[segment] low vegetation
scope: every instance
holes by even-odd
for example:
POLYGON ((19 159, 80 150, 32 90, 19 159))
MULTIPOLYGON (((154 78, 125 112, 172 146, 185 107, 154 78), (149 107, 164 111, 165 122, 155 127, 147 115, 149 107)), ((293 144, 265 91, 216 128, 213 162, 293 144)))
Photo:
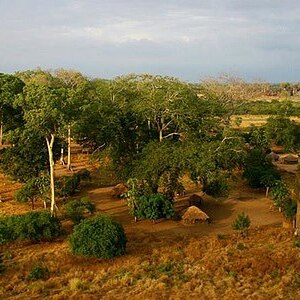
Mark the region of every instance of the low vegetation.
POLYGON ((123 255, 125 252, 127 239, 123 228, 120 224, 114 221, 110 218, 104 215, 98 215, 96 217, 82 221, 81 223, 75 226, 74 231, 71 235, 69 239, 70 248, 72 253, 78 255, 88 256, 100 258, 111 258, 117 256, 123 255))
POLYGON ((6 217, 0 219, 0 244, 4 244, 12 241, 19 240, 28 240, 32 242, 50 241, 61 235, 62 231, 61 224, 59 220, 55 217, 51 216, 50 213, 45 211, 41 212, 35 211, 37 212, 31 212, 21 215, 17 215, 6 217))

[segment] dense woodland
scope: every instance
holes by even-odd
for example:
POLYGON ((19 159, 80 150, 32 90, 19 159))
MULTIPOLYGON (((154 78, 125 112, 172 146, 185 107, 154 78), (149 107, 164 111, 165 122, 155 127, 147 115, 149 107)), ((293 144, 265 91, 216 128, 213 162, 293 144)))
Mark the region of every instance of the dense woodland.
MULTIPOLYGON (((55 214, 55 200, 61 193, 54 190, 60 187, 55 184, 54 163, 68 151, 67 166, 71 171, 71 139, 89 149, 97 159, 109 158, 111 165, 123 182, 130 181, 138 193, 152 195, 162 192, 166 200, 172 202, 175 194, 183 190, 182 176, 188 174, 193 181, 201 184, 204 191, 214 195, 226 194, 228 187, 227 182, 234 169, 244 169, 244 174, 249 177, 253 176, 253 161, 258 159, 268 164, 265 159, 272 143, 284 146, 286 150, 295 151, 299 150, 299 125, 287 117, 298 114, 300 106, 296 100, 300 84, 281 83, 283 84, 248 83, 228 76, 206 80, 198 84, 186 83, 175 78, 149 75, 129 75, 118 77, 112 80, 96 79, 88 79, 79 72, 60 69, 53 72, 38 70, 19 72, 13 75, 1 74, 1 127, 0 144, 8 145, 1 152, 1 169, 13 178, 27 184, 26 199, 43 198, 46 207, 49 195, 51 214, 55 214), (266 125, 260 128, 253 126, 244 131, 238 128, 242 118, 235 115, 264 113, 271 115, 266 125), (270 95, 282 96, 278 100, 264 101, 258 99, 270 95), (32 187, 37 185, 40 189, 33 191, 32 187)), ((263 174, 267 179, 251 184, 258 187, 267 183, 268 189, 278 178, 271 169, 270 174, 263 174)))
MULTIPOLYGON (((96 212, 95 204, 86 197, 74 200, 69 198, 78 191, 80 182, 92 179, 88 169, 73 173, 71 148, 76 142, 89 152, 89 157, 99 163, 99 168, 110 168, 118 181, 123 183, 127 191, 120 196, 126 198, 130 212, 136 220, 147 219, 154 220, 175 218, 174 201, 176 195, 184 195, 186 178, 198 185, 204 193, 213 197, 227 197, 235 178, 242 177, 252 189, 265 189, 266 196, 273 200, 274 205, 293 226, 293 232, 298 236, 300 225, 299 174, 287 182, 273 164, 275 155, 272 149, 274 145, 281 146, 284 152, 298 154, 300 147, 300 125, 290 117, 299 116, 300 106, 298 99, 300 84, 284 83, 280 84, 250 83, 228 76, 204 80, 198 84, 187 83, 175 78, 145 74, 141 75, 132 74, 109 80, 88 78, 76 71, 63 70, 45 71, 39 69, 11 74, 0 74, 0 166, 2 172, 13 180, 21 182, 22 186, 15 195, 15 201, 29 203, 32 211, 26 214, 4 217, 0 215, 0 245, 6 245, 17 240, 29 240, 33 242, 50 241, 62 235, 61 220, 70 220, 76 225, 68 240, 72 254, 105 258, 123 255, 126 250, 127 239, 122 225, 102 213, 93 218, 88 217, 96 212), (240 127, 244 114, 268 114, 265 126, 240 127), (64 164, 69 176, 56 176, 55 165, 59 163, 64 164), (43 201, 44 210, 35 210, 36 201, 43 201)), ((247 215, 240 213, 232 227, 245 237, 251 221, 247 215)), ((42 268, 37 271, 37 278, 47 277, 47 270, 42 268)), ((0 254, 0 272, 4 270, 0 254)), ((295 244, 300 244, 296 237, 295 244)))

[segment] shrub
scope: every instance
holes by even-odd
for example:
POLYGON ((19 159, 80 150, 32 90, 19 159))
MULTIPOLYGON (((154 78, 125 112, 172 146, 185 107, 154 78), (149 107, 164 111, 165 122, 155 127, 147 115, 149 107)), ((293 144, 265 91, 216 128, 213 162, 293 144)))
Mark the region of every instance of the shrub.
POLYGON ((49 271, 47 267, 42 265, 35 265, 30 271, 29 275, 27 277, 28 280, 32 280, 33 281, 41 279, 46 279, 49 275, 49 271))
POLYGON ((83 169, 79 171, 76 174, 77 178, 78 176, 80 180, 91 180, 91 175, 90 171, 86 169, 83 169))
POLYGON ((278 207, 284 207, 285 203, 286 202, 287 202, 290 197, 288 188, 285 183, 279 180, 275 181, 274 185, 271 190, 271 196, 273 200, 275 205, 278 207))
POLYGON ((34 242, 43 241, 49 241, 60 235, 62 231, 60 222, 57 218, 52 216, 49 212, 44 211, 42 212, 30 212, 21 216, 20 218, 20 222, 15 226, 15 230, 17 238, 21 240, 29 240, 34 242))
POLYGON ((17 239, 17 235, 15 229, 19 222, 20 218, 20 216, 12 216, 8 217, 4 217, 0 219, 0 245, 3 244, 13 241, 17 239))
POLYGON ((275 170, 271 162, 266 159, 266 154, 263 150, 253 149, 249 153, 247 158, 245 162, 244 175, 248 182, 251 187, 256 188, 265 187, 270 184, 271 184, 272 180, 279 180, 280 176, 279 172, 275 170))
POLYGON ((295 238, 293 243, 294 247, 299 248, 300 248, 300 239, 299 238, 295 238))
POLYGON ((232 226, 234 230, 236 230, 242 234, 245 234, 247 231, 249 227, 251 222, 250 223, 250 218, 243 212, 239 214, 233 223, 233 225, 232 226))
POLYGON ((0 253, 0 274, 4 272, 5 268, 5 266, 3 260, 3 255, 4 254, 0 253))
POLYGON ((288 200, 284 202, 283 207, 283 213, 286 218, 290 219, 294 219, 295 216, 297 211, 297 203, 290 198, 288 198, 288 200))
POLYGON ((29 240, 35 242, 42 241, 44 240, 49 241, 53 239, 61 234, 61 225, 58 219, 51 216, 49 212, 43 211, 45 212, 30 212, 26 214, 22 215, 6 217, 0 220, 0 244, 2 244, 19 239, 17 240, 29 240))
POLYGON ((80 182, 80 176, 79 176, 76 174, 72 176, 63 176, 59 178, 56 182, 56 192, 58 196, 62 197, 66 197, 74 195, 78 190, 80 182))
POLYGON ((221 176, 219 177, 213 178, 209 180, 204 182, 203 187, 203 191, 209 195, 216 197, 221 196, 226 196, 228 195, 229 187, 226 178, 221 176))
POLYGON ((79 224, 75 226, 74 231, 71 235, 69 239, 69 243, 70 247, 72 253, 79 255, 95 257, 102 258, 111 258, 117 256, 123 255, 125 252, 126 244, 127 240, 122 225, 114 221, 110 218, 104 215, 99 215, 91 219, 84 220, 79 224))
POLYGON ((65 205, 65 214, 66 218, 70 219, 75 223, 73 224, 78 224, 80 221, 84 219, 84 215, 86 211, 87 212, 91 214, 95 212, 96 210, 95 204, 91 202, 90 198, 85 197, 78 200, 73 200, 69 202, 65 205))
POLYGON ((42 175, 43 176, 33 178, 27 181, 28 182, 24 185, 22 187, 15 195, 16 202, 17 201, 22 203, 30 201, 32 205, 32 209, 34 209, 34 201, 38 199, 43 199, 41 200, 46 201, 47 195, 49 191, 49 186, 50 182, 48 176, 42 175))
POLYGON ((132 211, 133 215, 138 218, 143 219, 147 219, 156 220, 160 218, 170 218, 174 216, 173 202, 167 198, 163 194, 158 193, 154 194, 148 194, 138 197, 134 204, 132 211))

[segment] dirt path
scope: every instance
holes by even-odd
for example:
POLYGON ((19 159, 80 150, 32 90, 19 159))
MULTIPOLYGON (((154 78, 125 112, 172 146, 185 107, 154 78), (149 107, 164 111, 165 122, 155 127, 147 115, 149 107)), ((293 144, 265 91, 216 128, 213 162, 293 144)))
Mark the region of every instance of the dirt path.
MULTIPOLYGON (((94 189, 88 192, 88 196, 96 203, 97 210, 111 215, 122 223, 128 233, 133 233, 143 235, 153 234, 170 238, 175 235, 177 236, 198 235, 205 235, 226 234, 232 232, 232 224, 238 213, 243 211, 248 214, 251 220, 251 227, 274 224, 281 225, 283 218, 279 212, 272 210, 272 201, 264 196, 262 191, 256 191, 249 188, 243 183, 240 183, 233 191, 226 200, 215 200, 209 197, 204 197, 204 203, 202 208, 213 220, 211 224, 204 223, 191 225, 183 225, 180 221, 166 220, 159 221, 154 224, 148 220, 142 220, 135 223, 132 217, 129 215, 126 200, 122 199, 113 199, 110 195, 111 191, 111 187, 94 189)), ((176 199, 175 206, 177 212, 187 207, 190 193, 180 199, 176 199)))
MULTIPOLYGON (((272 201, 264 197, 264 192, 251 189, 244 182, 240 181, 233 188, 228 198, 224 200, 219 199, 217 200, 210 197, 204 197, 204 203, 202 208, 212 219, 212 224, 205 224, 183 225, 181 222, 172 220, 163 220, 157 221, 154 225, 151 221, 143 220, 135 223, 131 215, 129 215, 126 200, 120 199, 113 199, 111 196, 112 187, 94 188, 90 187, 88 191, 82 193, 87 194, 96 204, 97 210, 111 215, 123 224, 127 233, 134 235, 144 236, 153 234, 169 238, 176 236, 222 234, 232 233, 232 224, 237 215, 243 211, 248 214, 251 220, 251 227, 274 224, 281 224, 283 219, 279 212, 271 210, 272 205, 272 201)), ((22 185, 11 181, 0 173, 0 196, 4 199, 0 204, 0 215, 7 215, 26 212, 30 209, 29 205, 16 203, 13 199, 14 192, 22 185)), ((176 199, 175 204, 175 209, 177 213, 187 208, 189 196, 196 191, 200 191, 195 187, 189 187, 188 193, 183 197, 176 199)), ((89 164, 87 155, 78 154, 73 157, 73 168, 75 172, 85 167, 92 168, 89 164)), ((57 164, 56 167, 56 173, 58 176, 72 174, 72 172, 67 172, 66 168, 57 164)), ((41 204, 37 204, 37 208, 42 208, 41 204)))

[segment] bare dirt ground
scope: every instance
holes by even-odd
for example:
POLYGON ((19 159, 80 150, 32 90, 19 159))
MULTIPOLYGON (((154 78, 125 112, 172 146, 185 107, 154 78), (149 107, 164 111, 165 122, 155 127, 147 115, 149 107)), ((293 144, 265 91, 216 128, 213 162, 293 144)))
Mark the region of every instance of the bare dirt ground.
MULTIPOLYGON (((203 206, 200 208, 209 215, 212 220, 210 224, 205 223, 190 225, 184 225, 177 220, 158 220, 154 225, 151 221, 145 220, 141 220, 135 223, 133 218, 129 214, 126 200, 122 199, 115 199, 111 197, 112 186, 104 187, 95 187, 92 185, 86 188, 80 195, 87 195, 96 205, 98 212, 102 212, 110 215, 122 223, 126 231, 144 234, 151 233, 173 235, 189 235, 200 234, 202 235, 228 233, 232 232, 232 222, 240 212, 244 212, 249 215, 253 227, 265 225, 278 224, 282 222, 282 215, 272 209, 272 201, 264 196, 264 191, 259 191, 249 188, 245 182, 239 180, 231 190, 228 198, 224 199, 215 199, 206 195, 202 195, 198 186, 190 184, 185 196, 176 198, 175 203, 175 209, 178 214, 188 207, 188 199, 193 193, 197 193, 203 197, 204 201, 203 206)), ((21 185, 0 174, 0 196, 2 200, 0 203, 0 215, 6 215, 22 213, 30 210, 30 206, 26 204, 15 203, 13 196, 15 192, 21 185)), ((89 163, 88 156, 85 154, 77 153, 73 158, 73 173, 83 168, 87 168, 97 173, 94 165, 89 163)), ((56 164, 56 176, 67 175, 71 175, 72 172, 67 171, 65 166, 56 164)), ((42 203, 37 203, 37 209, 42 209, 42 203)))
MULTIPOLYGON (((111 187, 94 189, 87 193, 90 198, 96 203, 97 210, 111 215, 123 224, 128 232, 140 233, 142 234, 153 233, 161 235, 168 235, 169 238, 175 235, 204 235, 227 234, 232 232, 232 225, 233 221, 240 212, 244 212, 249 215, 253 227, 264 225, 277 224, 281 224, 282 220, 281 214, 272 209, 272 203, 270 199, 265 198, 262 191, 258 192, 247 187, 245 183, 240 182, 231 193, 227 199, 216 199, 203 195, 204 203, 201 209, 207 213, 213 221, 209 224, 205 223, 189 225, 183 225, 181 222, 172 220, 163 220, 157 221, 154 225, 151 221, 145 220, 141 220, 135 223, 133 218, 129 215, 126 200, 122 199, 112 199, 110 195, 111 191, 111 187)), ((188 194, 184 197, 176 198, 175 203, 176 212, 179 212, 188 207, 188 198, 194 192, 200 192, 196 190, 190 190, 188 194)))

